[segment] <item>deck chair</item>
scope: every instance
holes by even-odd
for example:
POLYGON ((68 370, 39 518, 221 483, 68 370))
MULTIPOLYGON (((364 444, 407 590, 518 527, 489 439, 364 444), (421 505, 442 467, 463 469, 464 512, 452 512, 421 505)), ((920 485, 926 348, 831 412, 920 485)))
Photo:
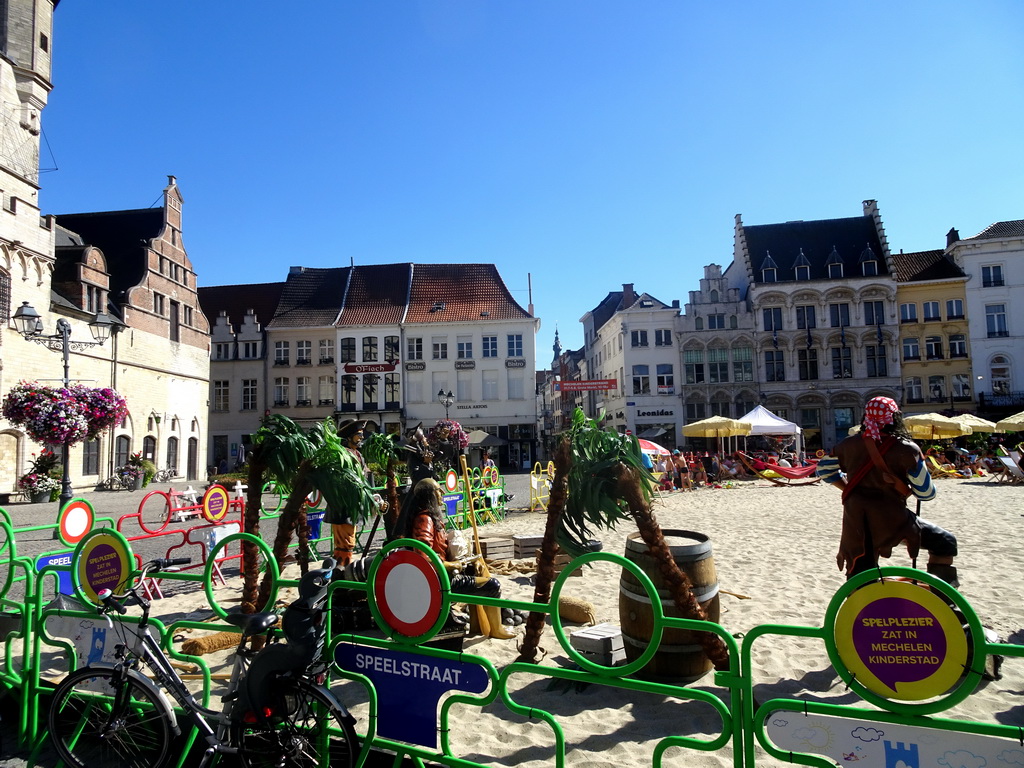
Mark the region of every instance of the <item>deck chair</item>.
POLYGON ((720 480, 721 468, 718 458, 714 456, 707 456, 699 458, 706 475, 709 482, 717 482, 720 480))
POLYGON ((1012 484, 1019 484, 1024 483, 1024 471, 1021 470, 1020 466, 1009 457, 1001 456, 997 457, 1004 467, 1004 473, 1008 478, 1004 481, 1012 484))
POLYGON ((545 511, 550 493, 550 477, 542 470, 539 471, 539 463, 530 476, 530 511, 545 511))
POLYGON ((932 478, 949 477, 961 477, 960 473, 955 470, 950 470, 945 468, 940 465, 934 456, 928 454, 927 459, 927 465, 932 478))

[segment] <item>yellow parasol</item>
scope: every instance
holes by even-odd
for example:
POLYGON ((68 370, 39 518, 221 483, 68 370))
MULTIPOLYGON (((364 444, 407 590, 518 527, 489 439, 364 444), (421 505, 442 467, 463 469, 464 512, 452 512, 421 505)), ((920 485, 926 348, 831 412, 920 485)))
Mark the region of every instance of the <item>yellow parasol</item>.
POLYGON ((707 438, 749 435, 752 430, 752 425, 748 422, 744 422, 721 416, 715 416, 684 425, 682 429, 682 435, 689 437, 702 437, 707 438))
POLYGON ((996 425, 996 431, 1003 432, 1013 432, 1024 431, 1024 411, 1001 420, 996 425))
POLYGON ((965 424, 971 427, 974 432, 991 432, 996 431, 997 426, 995 423, 979 417, 973 414, 966 413, 950 417, 955 421, 961 424, 965 424))
POLYGON ((936 413, 925 413, 904 417, 904 423, 912 437, 923 439, 947 439, 970 434, 974 431, 970 426, 936 413))

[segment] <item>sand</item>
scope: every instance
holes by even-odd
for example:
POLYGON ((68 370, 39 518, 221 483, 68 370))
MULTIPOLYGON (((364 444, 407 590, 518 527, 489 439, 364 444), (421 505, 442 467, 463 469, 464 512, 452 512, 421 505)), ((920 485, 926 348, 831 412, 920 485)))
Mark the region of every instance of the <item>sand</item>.
MULTIPOLYGON (((736 636, 764 623, 820 627, 831 598, 846 580, 835 564, 840 515, 839 492, 828 486, 777 487, 762 481, 744 481, 729 489, 706 488, 664 495, 654 509, 663 528, 697 531, 710 537, 720 588, 749 598, 721 594, 721 625, 736 636)), ((683 699, 594 685, 578 689, 540 675, 513 675, 508 687, 515 702, 554 714, 565 731, 567 763, 594 767, 650 764, 658 740, 674 734, 710 739, 722 728, 719 717, 708 705, 683 699)), ((987 627, 994 629, 1004 642, 1024 643, 1024 616, 1020 602, 1024 589, 1024 557, 1018 538, 1022 521, 1021 488, 978 480, 940 480, 938 499, 923 506, 922 516, 954 532, 959 540, 961 592, 987 627)), ((459 706, 452 724, 451 745, 453 755, 486 764, 514 766, 553 766, 555 737, 546 722, 511 713, 500 701, 483 708, 459 706)), ((752 659, 756 698, 761 701, 778 696, 796 696, 847 704, 861 703, 833 670, 820 640, 771 636, 755 642, 752 659)), ((974 694, 947 712, 947 716, 975 721, 1024 725, 1024 662, 1010 657, 1002 667, 1002 680, 982 683, 974 694)), ((618 624, 619 568, 603 562, 571 581, 566 592, 593 602, 598 622, 618 624)), ((515 641, 468 637, 464 651, 491 659, 500 671, 515 658, 523 629, 518 627, 515 641)), ((504 521, 481 527, 481 535, 542 534, 545 521, 543 512, 511 512, 504 521)), ((711 754, 673 747, 665 755, 666 764, 693 766, 732 766, 735 760, 730 746, 711 754)), ((336 681, 334 690, 364 724, 367 716, 366 695, 356 683, 336 681)), ((543 635, 543 668, 573 666, 549 626, 543 635)), ((529 574, 502 576, 503 596, 530 601, 533 593, 529 574)), ((169 599, 167 609, 177 615, 205 612, 205 597, 194 593, 169 599)), ((633 525, 624 525, 617 530, 599 532, 605 551, 621 554, 633 525)), ((690 687, 727 697, 710 674, 690 687)), ((905 551, 895 552, 890 564, 910 566, 905 551)), ((761 753, 757 765, 783 765, 761 753)), ((232 599, 229 585, 224 605, 232 599)))

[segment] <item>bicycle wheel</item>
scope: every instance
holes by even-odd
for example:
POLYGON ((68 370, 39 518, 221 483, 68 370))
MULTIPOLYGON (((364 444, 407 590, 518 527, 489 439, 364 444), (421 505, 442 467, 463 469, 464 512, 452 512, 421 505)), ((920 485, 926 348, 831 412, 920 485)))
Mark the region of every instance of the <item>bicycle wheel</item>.
POLYGON ((133 768, 160 768, 166 759, 172 732, 166 712, 153 690, 137 680, 111 669, 91 669, 87 667, 70 674, 55 690, 48 717, 50 737, 58 754, 65 764, 79 768, 119 768, 126 766, 133 768))
POLYGON ((302 680, 280 680, 280 689, 275 692, 271 716, 262 722, 252 723, 241 722, 234 726, 233 743, 238 746, 242 764, 248 768, 297 767, 328 766, 332 768, 352 768, 357 748, 355 732, 350 718, 344 714, 316 687, 302 680))

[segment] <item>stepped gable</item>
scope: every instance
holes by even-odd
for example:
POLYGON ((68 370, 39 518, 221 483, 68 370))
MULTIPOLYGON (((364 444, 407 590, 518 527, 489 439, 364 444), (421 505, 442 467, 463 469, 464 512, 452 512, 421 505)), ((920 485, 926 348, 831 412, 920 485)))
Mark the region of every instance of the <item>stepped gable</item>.
POLYGON ((754 282, 761 283, 761 264, 769 253, 778 266, 777 282, 795 281, 793 266, 800 258, 801 248, 804 257, 810 265, 810 280, 829 280, 827 264, 834 247, 844 265, 844 276, 848 278, 862 275, 859 265, 862 254, 869 245, 877 262, 879 276, 888 274, 884 251, 872 218, 868 216, 812 221, 800 221, 763 225, 744 225, 745 242, 754 273, 754 282))
POLYGON ((514 300, 493 264, 413 264, 412 269, 412 281, 408 310, 404 321, 408 323, 457 322, 472 322, 528 319, 532 316, 514 300))
POLYGON ((901 282, 964 278, 966 274, 941 250, 930 250, 920 252, 892 254, 896 282, 901 282))
POLYGON ((107 261, 107 268, 110 278, 110 297, 113 302, 119 304, 124 301, 128 290, 140 284, 147 274, 148 266, 145 252, 150 240, 159 236, 164 226, 164 207, 146 209, 108 212, 62 214, 55 217, 57 224, 62 228, 81 237, 76 238, 65 232, 57 241, 58 257, 63 247, 67 247, 71 255, 83 245, 90 245, 100 249, 107 261))
POLYGON ((1014 220, 997 222, 990 225, 973 237, 965 239, 970 240, 998 239, 1007 238, 1019 238, 1024 237, 1024 220, 1014 220))
POLYGON ((403 320, 409 296, 413 265, 409 263, 356 266, 352 270, 340 315, 336 324, 346 326, 365 326, 398 325, 403 320))
POLYGON ((326 327, 334 325, 340 314, 352 268, 320 268, 292 267, 285 283, 274 315, 267 328, 288 328, 326 327))
POLYGON ((285 282, 200 287, 197 292, 201 308, 212 329, 221 311, 226 312, 228 323, 235 332, 239 332, 248 310, 252 309, 257 323, 262 327, 266 326, 274 316, 285 282))

